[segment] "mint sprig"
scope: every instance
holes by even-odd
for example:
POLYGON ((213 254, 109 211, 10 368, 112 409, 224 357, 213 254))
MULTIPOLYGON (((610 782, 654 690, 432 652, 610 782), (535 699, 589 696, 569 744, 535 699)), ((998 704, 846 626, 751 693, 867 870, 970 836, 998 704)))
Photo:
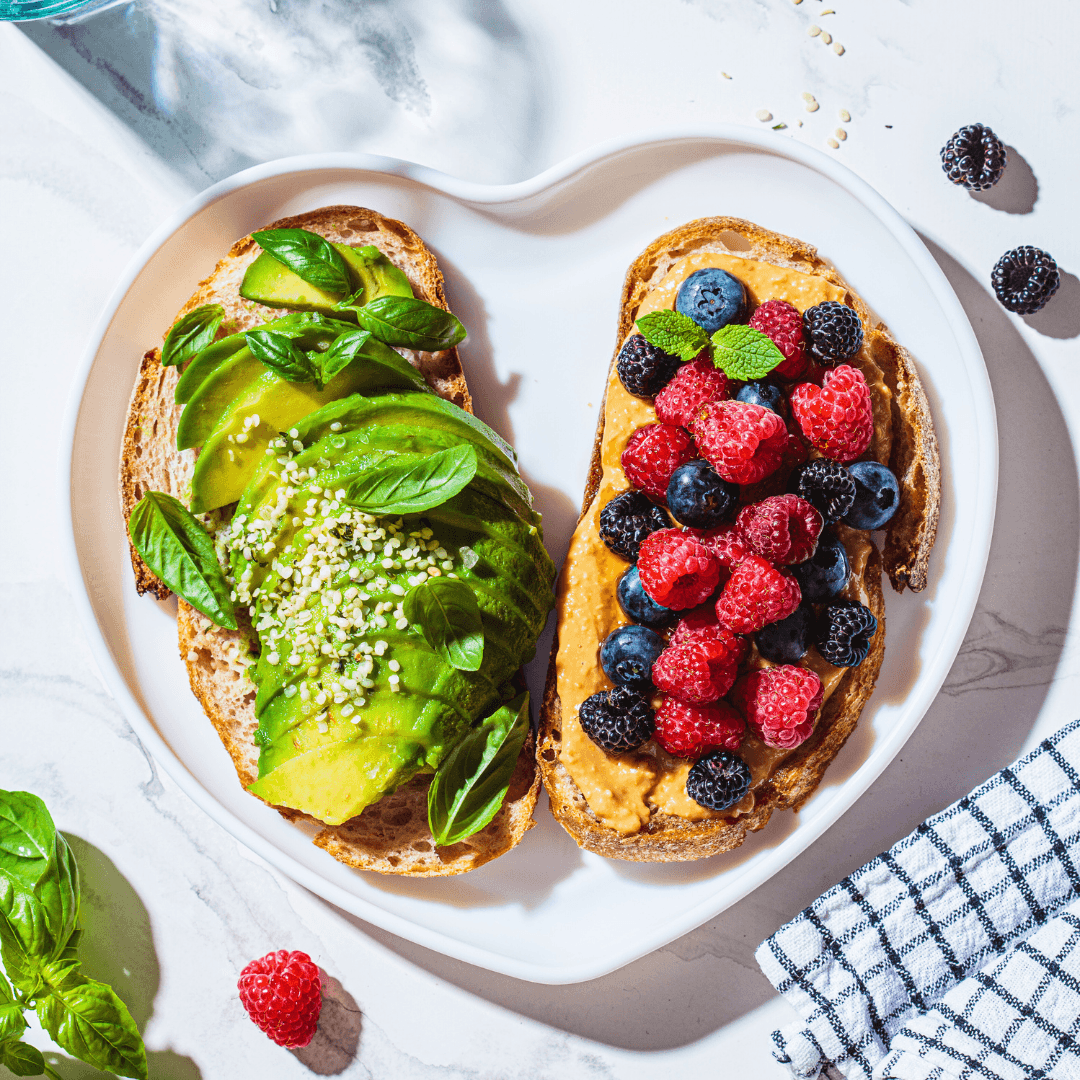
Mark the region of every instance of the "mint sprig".
POLYGON ((693 360, 709 343, 708 335, 700 326, 687 316, 674 310, 658 310, 642 316, 637 321, 638 330, 648 343, 671 355, 676 356, 683 362, 693 360))
POLYGON ((763 333, 746 325, 738 324, 727 324, 712 335, 714 365, 732 379, 746 381, 762 378, 785 360, 784 356, 771 339, 763 333))

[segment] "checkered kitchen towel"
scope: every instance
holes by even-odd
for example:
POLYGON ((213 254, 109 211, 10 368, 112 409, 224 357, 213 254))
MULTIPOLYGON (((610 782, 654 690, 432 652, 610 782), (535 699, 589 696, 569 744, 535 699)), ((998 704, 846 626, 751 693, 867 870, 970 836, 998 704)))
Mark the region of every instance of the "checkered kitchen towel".
POLYGON ((915 831, 830 890, 760 946, 756 957, 765 974, 801 1015, 803 1023, 774 1033, 774 1056, 802 1080, 840 1074, 850 1080, 980 1080, 984 1078, 1080 1080, 1080 721, 1075 721, 915 831))

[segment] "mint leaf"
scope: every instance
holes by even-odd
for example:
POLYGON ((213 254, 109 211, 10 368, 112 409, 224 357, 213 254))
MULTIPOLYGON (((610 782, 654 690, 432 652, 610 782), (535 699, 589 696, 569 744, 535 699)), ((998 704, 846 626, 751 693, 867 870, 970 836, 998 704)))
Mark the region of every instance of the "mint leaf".
POLYGON ((470 587, 462 581, 443 577, 430 579, 412 588, 403 601, 404 614, 411 624, 418 626, 430 647, 447 663, 459 670, 478 671, 482 663, 484 650, 484 637, 481 615, 475 595, 470 587))
POLYGON ((251 237, 271 256, 305 281, 329 293, 342 294, 349 292, 349 276, 343 257, 326 239, 319 235, 303 229, 276 229, 253 232, 251 237))
POLYGON ((224 310, 221 305, 212 304, 199 307, 183 316, 170 328, 162 348, 160 361, 163 366, 171 366, 183 364, 212 343, 217 330, 224 318, 224 310))
POLYGON ((636 323, 639 331, 648 343, 685 362, 692 360, 709 344, 708 334, 688 316, 673 310, 658 310, 642 316, 636 323))
POLYGON ((244 335, 247 345, 253 355, 278 376, 288 381, 296 383, 315 382, 318 374, 314 365, 301 349, 287 335, 267 330, 251 330, 244 335))
POLYGON ((403 514, 424 512, 444 503, 464 489, 475 477, 478 461, 475 448, 467 443, 427 455, 413 454, 396 454, 388 456, 386 464, 380 464, 366 471, 350 485, 345 501, 369 514, 403 514))
POLYGON ((711 339, 714 347, 713 360, 716 367, 721 369, 729 378, 745 381, 762 378, 784 361, 784 356, 770 338, 762 332, 743 324, 728 324, 715 332, 711 339))

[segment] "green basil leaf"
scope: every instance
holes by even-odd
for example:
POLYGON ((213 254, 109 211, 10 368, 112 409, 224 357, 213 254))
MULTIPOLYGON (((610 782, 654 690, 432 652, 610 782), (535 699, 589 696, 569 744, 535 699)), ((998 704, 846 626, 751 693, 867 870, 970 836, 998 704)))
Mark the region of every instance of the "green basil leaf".
POLYGON ((369 331, 378 339, 391 346, 401 346, 416 350, 434 352, 450 348, 464 339, 467 333, 459 320, 447 311, 411 297, 383 296, 362 307, 353 308, 359 326, 369 331))
POLYGON ((276 374, 290 382, 302 383, 315 381, 318 374, 314 365, 304 352, 288 337, 282 334, 265 330, 253 330, 244 334, 248 347, 256 358, 276 374))
POLYGON ((637 328, 647 342, 684 362, 692 361, 709 343, 709 338, 705 330, 687 316, 674 310, 658 310, 644 315, 636 321, 637 328))
POLYGON ((15 987, 27 994, 35 992, 40 985, 40 962, 53 953, 56 942, 49 930, 46 908, 33 892, 15 883, 5 874, 0 873, 0 958, 7 976, 15 987))
POLYGON ((326 352, 312 358, 320 371, 321 382, 324 386, 328 383, 358 356, 366 343, 372 339, 370 332, 362 330, 353 330, 343 334, 334 341, 326 352))
POLYGON ((259 231, 252 234, 257 243, 274 258, 307 282, 327 292, 341 294, 349 292, 349 278, 345 262, 339 252, 323 237, 304 229, 276 229, 259 231))
POLYGON ((198 521, 180 502, 165 493, 150 491, 145 494, 132 512, 128 526, 132 543, 149 568, 174 592, 218 625, 230 629, 236 629, 237 625, 229 586, 216 557, 213 542, 198 521))
POLYGON ((428 455, 400 454, 387 456, 387 463, 368 470, 351 483, 346 498, 348 503, 370 514, 402 514, 423 512, 444 503, 464 489, 475 475, 478 463, 475 448, 469 444, 463 444, 428 455))
POLYGON ((35 1076, 44 1074, 46 1066, 44 1058, 41 1051, 29 1044, 18 1041, 0 1044, 0 1063, 17 1076, 35 1076))
POLYGON ((183 364, 211 344, 224 317, 224 308, 216 303, 199 307, 183 316, 170 328, 161 351, 161 365, 171 366, 183 364))
POLYGON ((440 765, 428 789, 428 815, 429 827, 437 845, 444 846, 456 843, 480 830, 492 820, 505 800, 513 773, 529 728, 529 694, 525 692, 497 710, 457 743, 440 765))
POLYGON ((762 332, 743 324, 728 324, 715 332, 711 339, 714 347, 713 358, 715 366, 723 371, 730 378, 738 380, 749 380, 762 378, 784 361, 784 356, 772 340, 762 332))
POLYGON ((462 581, 444 577, 430 579, 413 587, 407 594, 403 602, 404 615, 412 625, 419 627, 426 642, 446 663, 459 670, 477 671, 482 663, 484 651, 484 634, 480 610, 473 590, 462 581))
POLYGON ((0 869, 25 882, 30 888, 38 882, 47 869, 56 849, 56 831, 50 814, 41 799, 28 792, 0 790, 0 869))
POLYGON ((19 1039, 27 1025, 23 1015, 23 1007, 17 1000, 8 982, 0 972, 0 1044, 19 1039))
POLYGON ((71 939, 76 932, 79 913, 79 876, 73 853, 62 835, 56 834, 56 853, 47 873, 39 882, 35 890, 45 910, 49 930, 54 942, 49 958, 59 958, 69 945, 71 939))

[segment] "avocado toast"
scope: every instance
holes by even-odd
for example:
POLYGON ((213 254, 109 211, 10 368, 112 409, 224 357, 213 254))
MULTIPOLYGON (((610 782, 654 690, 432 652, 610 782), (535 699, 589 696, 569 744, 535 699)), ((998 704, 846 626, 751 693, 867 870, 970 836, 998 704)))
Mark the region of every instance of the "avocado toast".
MULTIPOLYGON (((513 847, 531 825, 538 785, 519 673, 550 610, 554 570, 543 547, 540 522, 507 443, 471 415, 471 400, 454 346, 463 332, 448 311, 436 259, 408 226, 359 207, 329 207, 276 223, 236 243, 182 310, 162 349, 146 353, 133 395, 121 455, 121 503, 131 536, 153 557, 141 532, 148 499, 175 516, 169 496, 199 515, 224 574, 234 620, 179 601, 179 646, 194 691, 230 754, 242 784, 288 817, 322 824, 314 842, 348 865, 388 873, 435 877, 470 870, 513 847), (331 259, 345 282, 325 276, 313 259, 331 259), (199 349, 175 349, 189 324, 199 349), (183 363, 162 366, 171 349, 183 363), (437 845, 428 820, 441 821, 437 845)), ((170 591, 131 545, 138 589, 164 598, 170 591)))

